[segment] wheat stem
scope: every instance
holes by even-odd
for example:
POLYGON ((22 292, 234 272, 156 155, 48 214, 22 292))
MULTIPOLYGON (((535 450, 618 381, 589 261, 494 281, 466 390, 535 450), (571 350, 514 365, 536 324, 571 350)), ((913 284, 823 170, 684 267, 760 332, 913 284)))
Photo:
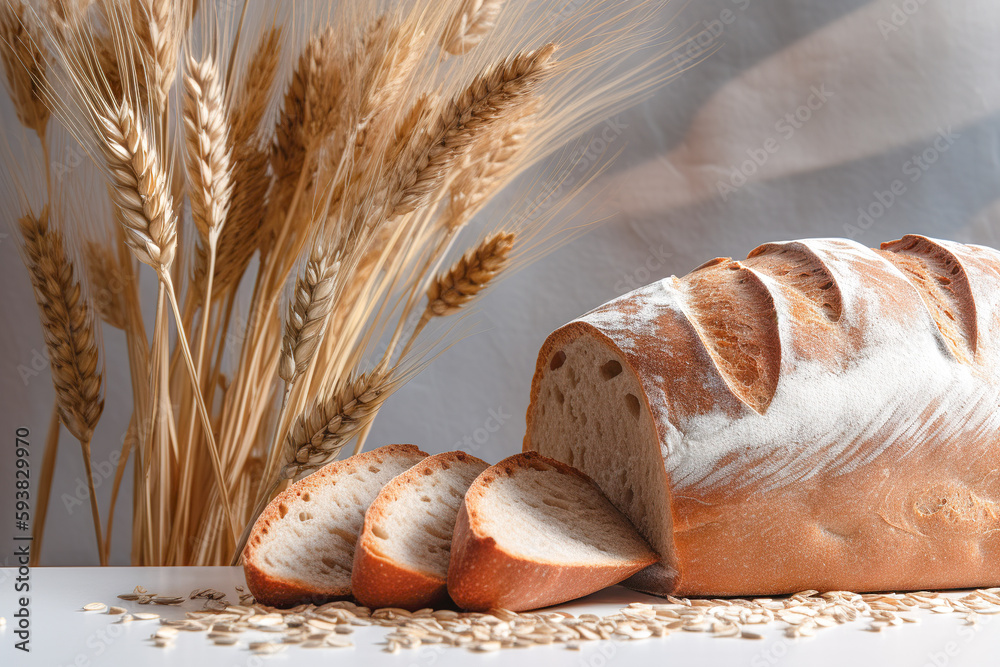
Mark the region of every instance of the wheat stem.
POLYGON ((60 422, 58 405, 54 403, 46 440, 38 486, 36 491, 37 501, 32 529, 32 546, 29 565, 34 566, 39 564, 41 556, 48 506, 50 498, 59 442, 60 430, 60 422))
POLYGON ((90 500, 90 504, 94 526, 95 535, 99 556, 99 560, 102 567, 108 565, 107 556, 103 547, 104 544, 102 536, 100 516, 96 496, 96 490, 93 475, 91 461, 91 443, 89 439, 80 439, 80 443, 84 460, 86 474, 90 500))
POLYGON ((201 395, 200 382, 184 331, 183 319, 179 309, 169 272, 163 271, 160 275, 160 280, 164 283, 168 300, 173 312, 178 332, 178 340, 191 381, 192 390, 195 395, 199 416, 202 422, 209 450, 213 470, 226 517, 234 540, 238 534, 236 521, 232 511, 229 490, 222 473, 222 466, 212 429, 211 421, 201 395))
POLYGON ((104 559, 109 560, 114 520, 114 514, 118 495, 125 470, 125 464, 128 460, 134 447, 136 423, 135 413, 133 413, 122 444, 121 452, 113 481, 109 510, 104 537, 104 559))

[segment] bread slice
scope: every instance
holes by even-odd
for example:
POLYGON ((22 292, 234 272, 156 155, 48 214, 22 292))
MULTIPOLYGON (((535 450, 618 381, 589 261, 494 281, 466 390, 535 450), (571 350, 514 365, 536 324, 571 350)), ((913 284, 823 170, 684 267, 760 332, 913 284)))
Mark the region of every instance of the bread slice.
POLYGON ((254 524, 244 555, 244 573, 250 590, 258 602, 275 607, 286 607, 306 603, 317 603, 349 596, 351 592, 351 572, 356 541, 368 507, 388 481, 423 460, 428 455, 413 445, 390 445, 329 464, 292 485, 274 498, 254 524))
POLYGON ((447 579, 452 537, 458 513, 468 487, 490 464, 463 452, 457 451, 431 456, 393 479, 383 488, 367 511, 356 551, 352 576, 352 592, 359 603, 370 607, 394 607, 412 610, 448 604, 447 579))
POLYGON ((461 608, 478 611, 499 608, 520 611, 538 608, 581 597, 621 581, 659 559, 629 521, 609 502, 590 478, 570 466, 529 451, 506 459, 483 472, 470 487, 457 517, 448 576, 448 593, 461 608))

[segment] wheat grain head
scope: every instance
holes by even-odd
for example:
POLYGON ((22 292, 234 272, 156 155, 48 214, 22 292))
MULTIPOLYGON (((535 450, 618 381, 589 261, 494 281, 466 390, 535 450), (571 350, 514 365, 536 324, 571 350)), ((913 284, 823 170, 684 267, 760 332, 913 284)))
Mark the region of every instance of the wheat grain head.
POLYGON ((18 221, 24 248, 24 256, 34 290, 49 356, 60 419, 70 432, 83 443, 89 443, 103 411, 102 383, 103 379, 94 317, 66 250, 63 235, 49 225, 49 212, 44 209, 40 215, 27 214, 18 221))
POLYGON ((228 119, 217 67, 212 56, 199 62, 189 56, 184 78, 184 122, 188 176, 193 220, 203 241, 216 238, 224 223, 229 210, 231 191, 230 173, 231 153, 228 136, 228 119))
POLYGON ((425 134, 414 133, 414 139, 401 157, 401 168, 389 186, 386 201, 387 217, 392 218, 412 211, 430 201, 453 168, 462 160, 472 145, 486 133, 495 130, 499 122, 517 112, 531 101, 538 85, 553 72, 555 45, 550 44, 537 50, 522 53, 502 61, 475 78, 465 90, 444 106, 430 131, 425 134))
POLYGON ((45 95, 44 88, 46 84, 47 54, 42 43, 27 16, 29 10, 23 0, 6 0, 0 4, 0 59, 3 63, 8 87, 18 118, 22 125, 35 131, 39 137, 44 137, 50 113, 44 101, 45 95))
POLYGON ((391 372, 386 372, 379 367, 368 373, 357 375, 337 384, 328 396, 315 399, 295 420, 285 439, 282 478, 291 479, 319 468, 335 459, 345 445, 358 435, 375 417, 379 408, 397 386, 391 372))
POLYGON ((281 354, 278 368, 280 377, 290 385, 305 371, 311 361, 322 338, 335 294, 336 278, 340 263, 321 241, 317 241, 313 246, 302 276, 297 279, 285 322, 281 354))
POLYGON ((99 139, 112 180, 111 195, 116 207, 117 216, 126 231, 126 242, 138 259, 159 272, 169 269, 176 251, 176 219, 166 177, 162 170, 156 153, 147 140, 145 132, 128 102, 123 102, 111 113, 97 115, 97 121, 100 131, 99 139))
POLYGON ((452 55, 461 55, 467 53, 480 43, 494 26, 504 2, 503 0, 463 0, 447 25, 440 38, 440 43, 443 50, 452 55))
POLYGON ((132 27, 144 51, 144 69, 150 79, 148 84, 155 109, 162 114, 166 110, 178 65, 178 55, 181 37, 181 23, 179 13, 183 4, 170 0, 129 0, 131 4, 132 27))
POLYGON ((507 232, 499 232, 489 236, 455 263, 448 271, 443 273, 432 282, 427 292, 428 303, 425 312, 425 317, 441 317, 450 315, 458 311, 475 298, 507 267, 515 239, 515 234, 507 232))
POLYGON ((86 244, 85 261, 88 285, 93 296, 93 306, 99 317, 110 326, 124 331, 127 325, 124 275, 117 261, 116 253, 104 243, 91 241, 86 244))

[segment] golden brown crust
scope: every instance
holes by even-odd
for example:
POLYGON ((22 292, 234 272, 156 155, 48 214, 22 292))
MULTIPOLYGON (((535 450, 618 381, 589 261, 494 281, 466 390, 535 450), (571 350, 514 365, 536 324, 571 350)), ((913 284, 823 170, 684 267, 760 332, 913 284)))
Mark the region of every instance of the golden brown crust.
POLYGON ((620 582, 656 561, 656 557, 651 551, 648 558, 634 561, 610 563, 604 566, 561 566, 550 563, 542 563, 508 553, 497 544, 493 537, 479 533, 476 523, 477 503, 482 501, 487 488, 498 476, 515 474, 517 469, 529 468, 541 462, 566 474, 574 475, 597 487, 589 477, 576 469, 533 452, 526 452, 503 460, 482 474, 470 488, 460 510, 453 538, 451 558, 448 575, 448 593, 459 607, 474 611, 485 611, 495 608, 522 611, 548 606, 582 597, 620 582))
MULTIPOLYGON (((667 278, 659 301, 628 295, 553 333, 541 348, 533 381, 524 448, 546 450, 543 443, 532 443, 542 380, 557 352, 581 335, 613 348, 643 385, 663 394, 657 407, 660 446, 680 457, 706 451, 705 442, 726 456, 700 455, 706 472, 731 471, 706 483, 675 489, 665 473, 672 543, 663 556, 677 563, 676 573, 659 566, 647 569, 626 583, 649 593, 687 595, 743 595, 788 593, 809 588, 869 590, 990 586, 1000 583, 1000 495, 1000 437, 995 423, 1000 330, 1000 255, 992 250, 909 235, 874 252, 844 240, 820 240, 764 245, 739 265, 766 277, 780 320, 780 340, 749 340, 753 345, 781 344, 785 421, 768 424, 763 414, 750 415, 718 381, 715 365, 689 332, 681 307, 706 295, 688 291, 688 279, 667 278), (686 426, 707 415, 718 424, 759 424, 770 439, 752 446, 741 440, 722 445, 702 438, 679 443, 686 426), (853 412, 832 410, 824 399, 838 398, 836 390, 805 400, 815 383, 832 378, 843 383, 843 393, 871 406, 873 420, 853 412), (905 400, 879 387, 894 376, 922 378, 905 400), (752 467, 790 452, 804 452, 794 466, 777 467, 769 478, 752 467), (803 435, 802 426, 833 415, 839 420, 824 438, 803 435), (878 372, 842 377, 871 356, 887 360, 878 372), (811 373, 793 377, 799 363, 811 373), (799 412, 786 408, 799 400, 799 412)), ((725 267, 731 260, 718 258, 706 264, 707 272, 725 267)))
POLYGON ((259 603, 276 607, 287 607, 305 603, 320 604, 327 601, 348 598, 351 593, 350 587, 334 587, 320 588, 284 578, 268 572, 260 565, 257 551, 268 531, 283 519, 281 508, 292 502, 305 493, 314 491, 340 475, 345 468, 363 462, 383 460, 383 456, 399 454, 428 456, 414 445, 390 445, 328 464, 314 473, 296 482, 280 493, 270 502, 255 523, 244 551, 244 572, 249 589, 259 603))
POLYGON ((431 456, 409 470, 396 477, 386 485, 367 511, 355 554, 355 559, 352 572, 352 589, 357 600, 363 605, 374 608, 394 607, 412 610, 443 605, 449 602, 446 577, 440 577, 404 566, 378 552, 376 539, 372 533, 374 526, 383 518, 390 504, 398 500, 400 494, 417 478, 434 472, 453 462, 475 462, 487 467, 487 463, 460 450, 431 456))

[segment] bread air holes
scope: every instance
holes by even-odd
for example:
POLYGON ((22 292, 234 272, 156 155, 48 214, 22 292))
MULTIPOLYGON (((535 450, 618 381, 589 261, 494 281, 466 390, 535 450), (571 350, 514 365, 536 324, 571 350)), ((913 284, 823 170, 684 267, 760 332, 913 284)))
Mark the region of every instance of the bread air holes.
POLYGON ((625 397, 625 402, 628 409, 633 418, 638 419, 640 415, 640 403, 638 399, 635 395, 628 393, 625 397))
POLYGON ((605 381, 613 379, 622 373, 622 366, 617 360, 610 360, 601 367, 601 375, 605 381))
POLYGON ((562 391, 557 387, 553 387, 553 394, 557 401, 561 406, 565 401, 565 397, 562 391))
POLYGON ((566 356, 565 352, 560 350, 553 356, 550 362, 550 370, 556 370, 564 364, 566 360, 566 356))
POLYGON ((307 511, 300 511, 298 517, 301 522, 305 522, 313 519, 313 515, 307 511))
POLYGON ((279 514, 280 518, 284 518, 288 512, 288 506, 283 503, 281 503, 278 507, 279 514))

